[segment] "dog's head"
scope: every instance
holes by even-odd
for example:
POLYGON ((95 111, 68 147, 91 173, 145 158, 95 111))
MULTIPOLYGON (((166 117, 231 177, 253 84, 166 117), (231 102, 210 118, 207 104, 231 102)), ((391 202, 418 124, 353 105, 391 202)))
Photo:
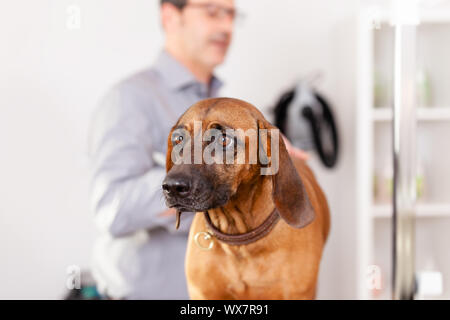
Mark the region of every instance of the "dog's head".
POLYGON ((314 212, 303 184, 289 156, 284 143, 276 127, 272 126, 256 108, 245 101, 229 98, 215 98, 200 101, 189 108, 180 118, 169 134, 166 167, 167 174, 162 186, 167 205, 181 211, 203 211, 223 206, 237 193, 240 186, 257 183, 262 174, 270 174, 272 181, 272 198, 282 218, 290 225, 297 228, 304 227, 314 219, 314 212))

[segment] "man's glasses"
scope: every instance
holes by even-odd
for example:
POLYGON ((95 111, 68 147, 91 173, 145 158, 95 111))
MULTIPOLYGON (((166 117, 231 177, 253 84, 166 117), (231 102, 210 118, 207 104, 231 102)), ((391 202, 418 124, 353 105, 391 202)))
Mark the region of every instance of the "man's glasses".
POLYGON ((243 13, 240 12, 233 8, 229 8, 221 6, 216 4, 210 3, 187 3, 184 8, 188 7, 199 8, 204 9, 210 18, 217 19, 222 19, 227 16, 232 19, 232 21, 239 23, 243 21, 245 17, 243 13))

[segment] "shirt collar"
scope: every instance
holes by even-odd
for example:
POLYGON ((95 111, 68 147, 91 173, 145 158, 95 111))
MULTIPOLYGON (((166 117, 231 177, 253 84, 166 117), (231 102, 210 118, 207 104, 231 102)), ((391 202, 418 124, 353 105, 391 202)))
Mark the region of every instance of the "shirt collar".
MULTIPOLYGON (((197 80, 193 74, 183 65, 178 61, 169 53, 163 48, 156 60, 154 67, 165 79, 170 87, 175 90, 179 90, 183 89, 192 85, 199 87, 201 91, 207 94, 207 86, 197 80)), ((213 74, 211 82, 211 95, 213 95, 223 86, 223 82, 214 75, 213 74)))

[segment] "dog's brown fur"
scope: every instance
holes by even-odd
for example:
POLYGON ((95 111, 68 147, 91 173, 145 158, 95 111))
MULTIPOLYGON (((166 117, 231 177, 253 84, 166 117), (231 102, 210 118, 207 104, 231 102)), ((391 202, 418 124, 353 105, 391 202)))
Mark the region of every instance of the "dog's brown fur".
MULTIPOLYGON (((280 155, 279 172, 276 176, 259 175, 260 165, 245 164, 228 166, 214 166, 222 182, 229 185, 233 193, 228 202, 221 207, 209 210, 212 222, 223 232, 234 234, 247 232, 259 226, 276 207, 279 211, 282 218, 267 236, 251 244, 234 246, 226 244, 215 239, 213 248, 207 252, 194 245, 194 235, 201 231, 208 231, 203 214, 197 213, 191 227, 188 241, 185 265, 189 293, 192 299, 314 299, 321 256, 329 232, 330 224, 329 210, 326 199, 313 174, 305 162, 297 159, 290 159, 282 139, 280 139, 280 155)), ((203 129, 207 129, 217 122, 228 124, 232 128, 249 129, 274 128, 254 106, 241 100, 228 98, 202 100, 191 107, 181 116, 176 126, 183 125, 192 132, 193 120, 202 121, 203 129)), ((173 167, 170 158, 172 144, 169 136, 167 159, 167 172, 173 167)), ((270 157, 271 151, 269 147, 267 151, 270 157)))

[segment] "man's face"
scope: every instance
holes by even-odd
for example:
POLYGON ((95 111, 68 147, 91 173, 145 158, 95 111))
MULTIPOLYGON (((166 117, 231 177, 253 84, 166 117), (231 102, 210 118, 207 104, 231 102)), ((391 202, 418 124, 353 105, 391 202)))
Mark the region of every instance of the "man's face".
POLYGON ((183 9, 180 13, 179 28, 177 28, 180 44, 187 55, 196 62, 208 67, 215 67, 223 62, 232 38, 233 26, 234 21, 232 13, 235 9, 234 4, 234 0, 188 0, 188 4, 183 9))

